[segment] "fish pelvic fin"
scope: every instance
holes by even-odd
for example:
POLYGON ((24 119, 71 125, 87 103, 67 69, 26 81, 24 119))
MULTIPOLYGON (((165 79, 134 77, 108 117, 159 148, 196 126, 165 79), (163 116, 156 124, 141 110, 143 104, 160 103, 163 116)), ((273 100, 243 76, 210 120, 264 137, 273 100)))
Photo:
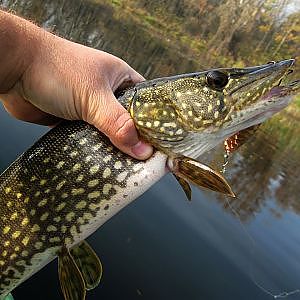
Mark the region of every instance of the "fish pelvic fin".
POLYGON ((85 283, 80 271, 75 262, 68 249, 64 246, 61 250, 59 254, 58 263, 58 270, 61 289, 65 300, 84 300, 86 295, 86 290, 85 283))
POLYGON ((84 280, 87 291, 88 290, 94 289, 100 282, 102 275, 103 268, 100 260, 97 255, 91 247, 86 241, 82 241, 70 249, 70 253, 74 260, 84 280))
POLYGON ((226 179, 218 172, 214 170, 208 166, 197 161, 191 158, 183 156, 179 156, 174 158, 170 158, 168 162, 169 167, 172 173, 181 179, 179 182, 183 188, 189 199, 189 193, 186 192, 186 183, 182 184, 182 182, 188 181, 194 184, 199 187, 203 187, 226 195, 228 196, 235 197, 235 195, 232 190, 226 179))

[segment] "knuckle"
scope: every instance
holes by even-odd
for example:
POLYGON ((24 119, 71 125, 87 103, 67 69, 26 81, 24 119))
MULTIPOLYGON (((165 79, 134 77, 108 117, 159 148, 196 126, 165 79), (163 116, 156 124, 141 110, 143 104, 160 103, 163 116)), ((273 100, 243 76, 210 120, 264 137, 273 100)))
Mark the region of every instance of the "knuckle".
POLYGON ((130 145, 137 142, 137 137, 135 128, 134 123, 130 116, 127 112, 125 112, 119 116, 116 122, 116 127, 117 129, 114 135, 116 140, 126 146, 130 145))
POLYGON ((99 103, 96 99, 95 101, 95 96, 93 92, 90 91, 87 96, 82 98, 84 103, 83 104, 82 115, 83 113, 83 119, 89 122, 93 123, 97 121, 99 122, 102 118, 99 118, 99 113, 100 109, 99 107, 99 103))
POLYGON ((108 111, 107 105, 105 105, 105 101, 104 100, 105 98, 102 92, 94 88, 89 87, 89 88, 84 89, 80 96, 79 100, 80 104, 80 110, 83 121, 84 120, 94 125, 97 125, 98 129, 104 127, 106 122, 108 111))

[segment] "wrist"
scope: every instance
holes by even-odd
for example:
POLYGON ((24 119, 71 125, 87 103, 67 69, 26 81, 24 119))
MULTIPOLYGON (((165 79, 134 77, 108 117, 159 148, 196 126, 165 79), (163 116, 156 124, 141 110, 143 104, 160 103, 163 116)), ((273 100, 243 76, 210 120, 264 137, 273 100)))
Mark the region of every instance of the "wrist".
POLYGON ((1 64, 0 73, 0 93, 6 93, 15 85, 32 62, 38 50, 41 43, 43 30, 36 26, 30 22, 18 17, 0 10, 0 66, 1 64))

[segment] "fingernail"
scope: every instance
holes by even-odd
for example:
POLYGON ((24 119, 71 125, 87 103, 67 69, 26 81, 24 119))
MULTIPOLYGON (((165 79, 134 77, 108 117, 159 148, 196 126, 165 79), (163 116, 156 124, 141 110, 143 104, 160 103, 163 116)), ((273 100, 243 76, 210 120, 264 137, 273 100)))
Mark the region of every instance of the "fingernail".
POLYGON ((141 159, 146 159, 151 156, 153 152, 153 147, 148 144, 144 143, 140 141, 138 143, 131 148, 132 153, 138 158, 141 159))

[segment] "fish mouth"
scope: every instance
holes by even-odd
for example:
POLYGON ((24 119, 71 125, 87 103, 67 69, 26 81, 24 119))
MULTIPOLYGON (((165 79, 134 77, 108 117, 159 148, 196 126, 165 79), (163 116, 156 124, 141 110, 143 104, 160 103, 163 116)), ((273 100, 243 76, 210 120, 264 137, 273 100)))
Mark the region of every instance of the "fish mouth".
MULTIPOLYGON (((291 82, 284 84, 283 85, 281 79, 278 85, 273 87, 269 90, 262 96, 258 100, 258 101, 242 111, 233 112, 230 118, 232 121, 230 125, 224 131, 226 136, 231 135, 255 125, 259 125, 269 118, 283 109, 291 102, 293 98, 296 94, 300 93, 300 78, 291 82)), ((287 61, 286 67, 289 68, 287 61)))
MULTIPOLYGON (((223 128, 226 134, 236 132, 261 123, 271 116, 285 107, 290 101, 290 94, 295 93, 298 88, 298 82, 284 86, 280 86, 283 79, 292 72, 291 68, 295 62, 294 58, 277 62, 271 62, 267 64, 259 66, 249 67, 242 69, 227 69, 229 78, 229 82, 223 91, 227 108, 227 112, 224 118, 223 128)), ((213 128, 213 132, 218 130, 213 128)))
POLYGON ((242 68, 243 69, 234 68, 230 70, 232 70, 229 75, 230 75, 230 78, 234 79, 242 77, 246 75, 250 75, 258 77, 266 75, 271 73, 275 73, 279 70, 283 70, 285 71, 292 67, 295 62, 295 59, 286 59, 288 60, 277 61, 279 62, 272 61, 266 64, 257 66, 242 68))
POLYGON ((229 74, 229 82, 228 87, 224 88, 224 93, 231 102, 231 103, 235 103, 235 106, 240 106, 250 101, 252 102, 262 97, 270 90, 280 82, 282 78, 286 76, 290 71, 295 61, 294 59, 288 59, 283 61, 275 62, 271 62, 265 65, 252 67, 241 69, 233 69, 229 74))
POLYGON ((298 79, 284 84, 283 84, 281 80, 278 85, 278 86, 272 88, 268 93, 263 96, 261 100, 266 100, 272 98, 277 98, 290 95, 295 95, 299 93, 300 93, 300 79, 298 79))

